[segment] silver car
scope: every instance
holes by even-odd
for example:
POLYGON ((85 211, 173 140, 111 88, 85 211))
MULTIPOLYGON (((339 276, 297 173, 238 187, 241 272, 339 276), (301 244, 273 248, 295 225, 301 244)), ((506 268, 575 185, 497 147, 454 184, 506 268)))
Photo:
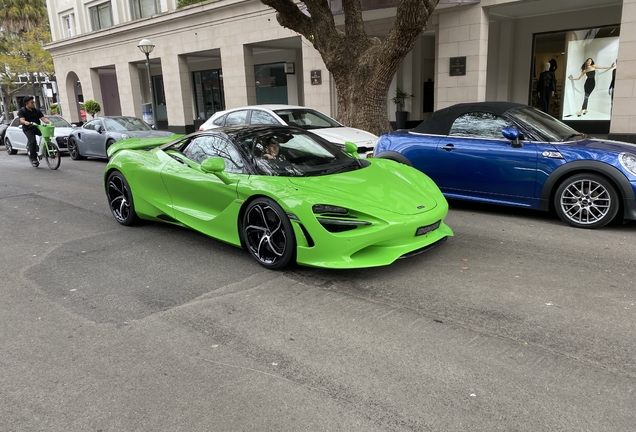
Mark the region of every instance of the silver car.
POLYGON ((97 117, 80 127, 73 130, 68 139, 68 148, 71 158, 75 160, 82 159, 88 157, 107 158, 107 150, 110 145, 117 141, 129 138, 151 138, 173 136, 172 132, 156 130, 139 118, 124 116, 107 116, 105 117, 97 117))
MULTIPOLYGON (((4 137, 4 142, 7 153, 14 156, 19 151, 27 151, 27 138, 22 130, 22 126, 19 121, 19 118, 15 118, 6 129, 4 137)), ((54 136, 61 152, 67 152, 67 138, 75 126, 71 124, 62 117, 55 115, 46 116, 55 127, 54 136)), ((42 137, 38 136, 37 141, 39 146, 42 137)))

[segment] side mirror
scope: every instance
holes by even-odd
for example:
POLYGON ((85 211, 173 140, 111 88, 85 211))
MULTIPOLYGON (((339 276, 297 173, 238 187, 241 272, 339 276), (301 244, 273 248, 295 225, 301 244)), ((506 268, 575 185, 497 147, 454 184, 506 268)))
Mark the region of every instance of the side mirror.
POLYGON ((358 147, 355 143, 348 141, 346 142, 345 143, 345 151, 353 156, 353 157, 358 158, 358 147))
POLYGON ((71 124, 72 129, 73 128, 74 128, 78 127, 74 124, 71 124))
POLYGON ((213 174, 215 175, 226 184, 231 184, 232 182, 224 172, 226 168, 225 162, 222 158, 218 157, 214 157, 205 159, 201 163, 201 170, 206 173, 213 174))
POLYGON ((102 125, 97 125, 95 129, 96 132, 101 134, 102 133, 104 132, 104 129, 102 125))
POLYGON ((157 130, 157 128, 153 123, 151 126, 150 124, 151 129, 156 130, 157 130))
POLYGON ((502 134, 504 137, 512 142, 513 147, 521 147, 521 142, 519 141, 523 139, 523 134, 520 132, 515 128, 510 126, 511 127, 507 127, 502 130, 502 134))

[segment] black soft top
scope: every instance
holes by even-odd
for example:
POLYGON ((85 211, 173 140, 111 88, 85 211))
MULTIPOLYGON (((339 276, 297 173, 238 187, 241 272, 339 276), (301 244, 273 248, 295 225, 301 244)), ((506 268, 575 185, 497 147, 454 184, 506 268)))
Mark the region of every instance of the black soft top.
POLYGON ((413 129, 413 132, 429 134, 444 135, 448 135, 451 127, 456 118, 469 112, 486 112, 501 116, 506 112, 514 108, 528 106, 523 104, 508 102, 501 102, 493 101, 491 102, 463 103, 454 105, 435 112, 426 120, 413 129))

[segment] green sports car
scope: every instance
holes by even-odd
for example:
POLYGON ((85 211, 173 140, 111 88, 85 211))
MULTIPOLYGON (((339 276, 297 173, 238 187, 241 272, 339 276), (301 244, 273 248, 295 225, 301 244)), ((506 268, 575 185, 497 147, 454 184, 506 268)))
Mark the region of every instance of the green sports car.
POLYGON ((170 223, 190 228, 225 242, 246 248, 259 263, 268 269, 280 269, 294 261, 302 265, 332 268, 355 268, 387 265, 399 258, 419 253, 453 235, 444 221, 449 206, 438 188, 426 175, 408 166, 389 160, 359 159, 354 143, 347 143, 344 150, 312 133, 298 128, 282 126, 235 126, 200 132, 177 138, 127 139, 114 144, 108 150, 110 158, 104 174, 105 189, 112 214, 119 223, 130 226, 139 218, 170 223))

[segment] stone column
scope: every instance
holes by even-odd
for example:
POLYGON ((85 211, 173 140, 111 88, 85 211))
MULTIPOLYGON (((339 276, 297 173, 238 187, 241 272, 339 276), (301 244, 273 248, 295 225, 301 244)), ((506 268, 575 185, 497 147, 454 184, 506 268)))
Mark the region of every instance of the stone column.
POLYGON ((118 63, 116 65, 116 70, 120 99, 121 113, 125 116, 132 116, 142 118, 142 109, 141 105, 142 99, 142 94, 140 84, 139 70, 136 63, 118 63))
POLYGON ((176 133, 188 133, 194 131, 193 105, 193 93, 191 85, 191 75, 188 67, 187 56, 177 55, 175 56, 162 56, 162 70, 164 82, 164 88, 166 100, 166 106, 169 130, 176 133))
POLYGON ((436 85, 435 106, 436 110, 462 102, 476 102, 485 101, 486 95, 486 86, 489 24, 487 11, 478 5, 458 11, 441 13, 439 17, 437 53, 436 60, 436 85), (449 69, 450 57, 466 57, 466 75, 460 76, 449 76, 449 69))
POLYGON ((226 108, 234 108, 243 106, 256 104, 256 94, 254 70, 254 64, 252 47, 248 45, 236 44, 225 48, 221 48, 221 57, 226 108))
POLYGON ((610 131, 611 138, 616 139, 628 140, 636 143, 636 0, 623 0, 623 6, 620 37, 618 59, 616 70, 616 75, 610 131))
MULTIPOLYGON (((304 106, 313 108, 330 116, 336 118, 338 113, 332 112, 331 93, 330 89, 331 85, 331 77, 319 52, 313 48, 312 44, 304 38, 302 38, 302 62, 303 70, 296 73, 303 73, 304 102, 304 106), (319 70, 321 75, 321 85, 312 85, 311 76, 311 70, 319 70)), ((333 105, 337 107, 337 101, 335 101, 333 105)))

